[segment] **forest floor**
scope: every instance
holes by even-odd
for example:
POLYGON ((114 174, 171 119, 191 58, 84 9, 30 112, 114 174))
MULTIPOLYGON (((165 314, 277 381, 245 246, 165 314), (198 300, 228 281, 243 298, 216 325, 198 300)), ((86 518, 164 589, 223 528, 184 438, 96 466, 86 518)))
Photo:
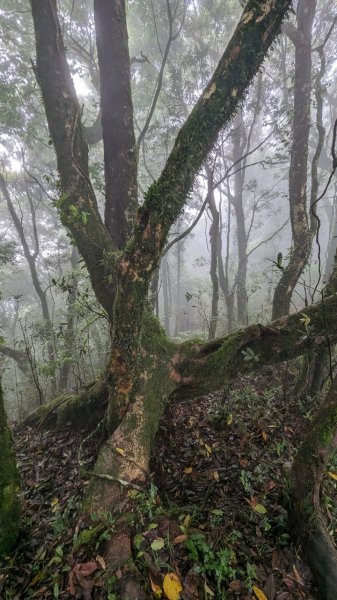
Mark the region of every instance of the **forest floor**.
MULTIPOLYGON (((190 600, 258 599, 269 600, 317 599, 310 572, 298 548, 291 543, 287 513, 289 471, 292 459, 315 410, 314 400, 296 401, 292 394, 292 376, 286 364, 275 368, 265 368, 251 376, 242 376, 228 388, 214 394, 173 405, 166 409, 157 438, 152 467, 152 483, 149 492, 130 491, 138 506, 134 525, 133 551, 136 563, 143 573, 145 598, 164 598, 190 600)), ((109 572, 106 568, 106 541, 114 527, 113 518, 85 555, 74 556, 72 549, 78 540, 80 525, 75 516, 89 478, 80 473, 78 451, 83 436, 69 432, 41 431, 19 426, 14 429, 17 458, 23 481, 23 529, 15 552, 0 566, 0 600, 77 598, 119 600, 117 589, 120 570, 109 572)), ((337 481, 331 476, 327 485, 326 517, 333 522, 332 507, 336 505, 337 481)), ((82 459, 88 472, 92 466, 100 440, 91 439, 84 447, 82 459)))

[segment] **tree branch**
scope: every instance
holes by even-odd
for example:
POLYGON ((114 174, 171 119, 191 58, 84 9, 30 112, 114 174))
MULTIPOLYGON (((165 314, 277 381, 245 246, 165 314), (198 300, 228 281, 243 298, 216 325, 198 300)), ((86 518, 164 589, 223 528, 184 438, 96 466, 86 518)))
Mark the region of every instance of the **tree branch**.
POLYGON ((105 224, 116 245, 120 248, 124 246, 131 233, 137 208, 137 165, 130 77, 130 63, 125 6, 125 1, 115 2, 108 0, 94 0, 94 6, 96 37, 100 77, 101 106, 105 172, 105 224))
POLYGON ((42 93, 51 137, 56 151, 62 194, 57 204, 62 222, 70 231, 87 266, 93 286, 100 302, 110 315, 112 311, 112 301, 116 287, 111 279, 114 265, 114 245, 100 217, 94 192, 89 178, 88 159, 88 148, 85 141, 81 121, 81 111, 67 62, 57 12, 55 0, 31 0, 32 12, 35 30, 37 59, 34 68, 42 93))
POLYGON ((314 350, 318 352, 329 343, 335 343, 337 339, 337 322, 335 317, 337 304, 337 295, 332 295, 325 298, 323 302, 316 303, 300 312, 279 319, 267 326, 256 324, 234 332, 224 337, 205 343, 199 343, 187 342, 181 345, 178 353, 173 360, 174 368, 172 375, 181 384, 177 393, 179 397, 194 396, 208 392, 213 389, 219 389, 229 380, 241 372, 245 372, 260 368, 266 364, 272 364, 295 358, 308 352, 314 350))
POLYGON ((234 34, 213 76, 178 135, 175 143, 161 176, 149 189, 146 195, 144 204, 139 210, 133 247, 130 249, 136 258, 141 247, 143 256, 141 269, 150 267, 149 274, 155 268, 171 226, 179 216, 197 174, 213 146, 222 127, 229 123, 241 101, 248 86, 261 65, 269 48, 279 31, 283 19, 291 4, 291 0, 280 0, 277 4, 271 0, 263 4, 249 0, 234 34))

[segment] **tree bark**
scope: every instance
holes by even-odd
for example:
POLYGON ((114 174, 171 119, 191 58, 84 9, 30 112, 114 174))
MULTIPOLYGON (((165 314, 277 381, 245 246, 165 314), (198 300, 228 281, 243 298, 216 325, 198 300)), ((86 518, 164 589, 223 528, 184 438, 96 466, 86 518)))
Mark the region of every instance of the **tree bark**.
POLYGON ((308 560, 319 588, 320 598, 324 600, 334 600, 337 596, 337 552, 329 534, 321 507, 320 498, 320 485, 329 461, 337 450, 337 382, 336 377, 296 456, 292 471, 292 496, 291 517, 296 535, 303 544, 307 554, 308 560))
POLYGON ((131 95, 130 70, 130 62, 125 7, 125 1, 113 2, 109 0, 95 0, 94 8, 100 80, 102 126, 104 149, 105 179, 105 224, 117 247, 122 248, 131 235, 137 207, 137 162, 133 121, 133 111, 131 95))
POLYGON ((89 178, 88 149, 84 136, 81 118, 82 111, 78 101, 65 54, 65 50, 55 0, 32 0, 31 5, 35 31, 36 47, 36 64, 34 68, 42 93, 51 138, 55 148, 58 169, 60 176, 61 194, 57 206, 62 223, 69 229, 86 264, 96 296, 106 311, 111 317, 115 290, 115 254, 116 248, 100 216, 95 195, 89 178))
POLYGON ((59 387, 61 391, 66 391, 70 386, 71 367, 75 351, 74 338, 75 334, 74 327, 76 312, 76 304, 78 289, 78 275, 75 273, 79 258, 77 248, 73 246, 70 261, 72 269, 68 286, 66 321, 65 330, 63 336, 64 345, 63 348, 63 357, 60 369, 60 380, 59 387))
POLYGON ((234 197, 231 199, 235 210, 237 230, 238 264, 236 279, 237 317, 238 324, 247 325, 248 319, 248 300, 246 287, 248 258, 247 257, 247 238, 243 200, 243 188, 245 173, 243 162, 240 160, 247 142, 242 115, 242 113, 236 117, 234 124, 233 139, 233 162, 237 167, 234 178, 234 197))
POLYGON ((307 185, 308 149, 310 125, 311 91, 311 70, 312 62, 311 58, 312 50, 311 46, 312 32, 312 27, 316 9, 316 0, 300 0, 297 11, 297 27, 292 38, 295 44, 294 112, 293 121, 293 138, 291 152, 291 161, 289 173, 289 192, 290 214, 293 242, 289 263, 284 269, 274 292, 272 318, 278 318, 289 313, 292 296, 297 283, 308 261, 311 245, 307 209, 307 185))
POLYGON ((230 290, 229 283, 229 260, 230 244, 231 222, 231 205, 228 201, 227 220, 226 247, 226 252, 225 269, 224 266, 222 252, 222 228, 219 233, 219 245, 220 243, 218 260, 219 276, 219 284, 225 301, 227 312, 227 328, 229 332, 234 330, 236 323, 234 305, 234 286, 230 290))
POLYGON ((208 339, 211 340, 215 338, 218 318, 219 292, 218 263, 220 244, 219 238, 220 234, 219 228, 220 218, 219 212, 216 205, 213 187, 213 175, 210 169, 207 166, 206 170, 207 174, 208 194, 207 192, 208 206, 211 214, 212 220, 211 226, 209 231, 211 255, 210 273, 212 285, 212 294, 211 313, 209 326, 208 339))
POLYGON ((0 465, 0 557, 5 556, 14 546, 19 534, 20 524, 19 525, 20 511, 20 507, 17 493, 19 481, 12 444, 11 434, 8 426, 1 386, 0 381, 0 454, 1 458, 0 465))

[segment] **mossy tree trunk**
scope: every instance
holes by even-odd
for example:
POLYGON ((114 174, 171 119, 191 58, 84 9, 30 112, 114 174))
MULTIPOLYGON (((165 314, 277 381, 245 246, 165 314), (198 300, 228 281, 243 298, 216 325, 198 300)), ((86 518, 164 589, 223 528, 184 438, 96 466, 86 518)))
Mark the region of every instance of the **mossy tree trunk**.
POLYGON ((328 531, 321 507, 320 492, 321 483, 329 462, 337 450, 337 379, 336 377, 309 431, 296 456, 293 467, 292 495, 293 505, 291 509, 291 516, 297 536, 302 542, 306 550, 309 562, 319 587, 320 596, 321 600, 335 600, 337 596, 337 551, 328 531))
POLYGON ((20 506, 18 496, 18 491, 19 479, 12 444, 11 433, 8 426, 0 380, 0 454, 1 458, 0 465, 0 556, 3 556, 13 548, 18 537, 20 528, 20 506))

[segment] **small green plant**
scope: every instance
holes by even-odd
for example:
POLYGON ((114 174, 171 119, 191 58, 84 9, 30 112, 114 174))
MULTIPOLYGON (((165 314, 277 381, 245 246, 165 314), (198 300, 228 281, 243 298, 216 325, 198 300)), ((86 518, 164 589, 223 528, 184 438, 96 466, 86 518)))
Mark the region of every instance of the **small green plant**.
POLYGON ((249 347, 246 348, 248 349, 244 349, 243 348, 242 353, 244 357, 244 362, 259 362, 260 359, 258 354, 257 354, 249 347))
POLYGON ((223 519, 224 511, 220 509, 214 509, 210 511, 210 518, 209 522, 211 527, 215 528, 221 525, 223 521, 223 519))
POLYGON ((250 593, 252 593, 253 583, 253 582, 257 580, 257 574, 255 565, 252 564, 248 562, 246 564, 246 569, 245 582, 244 580, 245 586, 250 593))
POLYGON ((145 492, 141 492, 136 490, 131 490, 128 495, 133 498, 136 502, 137 507, 137 511, 142 520, 146 516, 150 521, 150 522, 154 521, 156 516, 158 517, 163 511, 161 505, 157 503, 158 493, 158 489, 152 481, 149 490, 145 492))
POLYGON ((215 579, 217 591, 219 595, 217 597, 222 600, 226 600, 226 594, 223 590, 224 584, 237 579, 236 556, 234 550, 228 547, 222 548, 216 550, 208 543, 204 534, 200 533, 193 533, 186 541, 186 546, 188 550, 190 559, 197 564, 193 568, 205 578, 210 577, 215 579))
POLYGON ((55 516, 53 522, 53 530, 54 536, 58 536, 63 533, 68 529, 70 522, 71 517, 71 513, 76 509, 77 505, 77 498, 73 496, 70 496, 66 504, 62 510, 57 499, 52 502, 52 509, 55 516))
POLYGON ((253 486, 254 477, 253 476, 249 471, 241 470, 240 473, 240 481, 246 493, 249 494, 252 492, 253 486))

